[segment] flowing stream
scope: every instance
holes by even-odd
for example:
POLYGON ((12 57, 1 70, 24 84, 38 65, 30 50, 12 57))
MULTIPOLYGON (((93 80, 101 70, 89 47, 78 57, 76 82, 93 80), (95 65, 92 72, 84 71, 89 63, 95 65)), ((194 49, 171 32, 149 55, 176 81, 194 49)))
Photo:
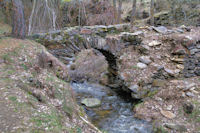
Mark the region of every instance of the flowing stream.
POLYGON ((84 108, 86 113, 89 117, 92 123, 100 129, 109 133, 152 133, 152 125, 142 120, 137 120, 139 119, 134 118, 133 109, 134 104, 130 101, 128 100, 124 100, 121 96, 111 89, 107 87, 101 86, 96 84, 82 83, 71 83, 71 85, 73 89, 76 93, 77 102, 81 105, 81 100, 85 98, 97 98, 102 101, 101 102, 101 106, 96 108, 89 108, 83 105, 82 105, 84 108))
MULTIPOLYGON (((96 126, 101 130, 110 133, 152 133, 152 124, 148 123, 145 121, 134 118, 133 108, 134 106, 138 101, 134 101, 131 96, 130 90, 126 85, 124 81, 120 78, 118 74, 117 57, 109 51, 108 51, 101 49, 96 49, 104 55, 109 66, 108 71, 109 71, 108 78, 109 80, 108 87, 99 85, 100 84, 91 84, 87 82, 83 83, 72 82, 71 85, 73 89, 76 94, 77 102, 84 108, 86 113, 89 117, 92 123, 96 126), (81 100, 85 99, 86 98, 96 98, 100 100, 101 102, 101 106, 99 107, 93 108, 89 108, 83 105, 81 105, 81 100)), ((67 66, 70 67, 74 59, 71 59, 73 60, 69 62, 67 66)), ((56 56, 57 55, 55 50, 51 52, 56 56)), ((57 50, 58 55, 59 55, 59 51, 57 50)))

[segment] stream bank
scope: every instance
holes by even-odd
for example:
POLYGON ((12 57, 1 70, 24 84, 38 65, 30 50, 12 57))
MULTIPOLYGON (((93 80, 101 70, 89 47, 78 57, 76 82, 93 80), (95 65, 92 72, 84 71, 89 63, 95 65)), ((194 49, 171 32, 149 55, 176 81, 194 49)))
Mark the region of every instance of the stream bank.
POLYGON ((134 104, 130 101, 125 100, 119 96, 116 92, 111 89, 107 88, 107 87, 95 84, 83 83, 71 83, 72 89, 76 92, 76 96, 78 104, 83 106, 86 113, 89 117, 92 123, 96 126, 103 131, 107 131, 109 133, 152 133, 152 125, 149 123, 145 122, 145 121, 134 118, 133 108, 134 104), (100 106, 96 108, 89 108, 81 104, 81 100, 85 98, 96 98, 100 100, 101 100, 101 106, 100 106))

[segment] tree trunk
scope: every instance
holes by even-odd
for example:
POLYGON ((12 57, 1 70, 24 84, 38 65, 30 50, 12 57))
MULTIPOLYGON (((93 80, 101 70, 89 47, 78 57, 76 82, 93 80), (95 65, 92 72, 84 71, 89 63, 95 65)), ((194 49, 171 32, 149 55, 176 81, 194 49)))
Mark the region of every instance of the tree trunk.
POLYGON ((154 0, 151 0, 150 14, 150 24, 153 25, 154 25, 154 0))
POLYGON ((33 6, 31 14, 29 18, 29 22, 28 31, 28 35, 31 35, 32 27, 33 16, 35 12, 36 2, 36 0, 33 1, 33 6))
POLYGON ((25 16, 24 15, 24 8, 23 4, 21 0, 12 0, 13 12, 12 23, 13 21, 12 30, 12 35, 17 38, 24 39, 26 34, 25 16))
POLYGON ((136 3, 137 5, 136 0, 133 0, 132 10, 131 17, 131 24, 132 26, 135 19, 136 15, 136 3))
POLYGON ((121 23, 121 19, 122 7, 122 0, 119 0, 118 13, 117 23, 121 23))
POLYGON ((116 4, 116 0, 113 0, 113 4, 114 12, 114 23, 116 23, 117 17, 117 11, 116 4))

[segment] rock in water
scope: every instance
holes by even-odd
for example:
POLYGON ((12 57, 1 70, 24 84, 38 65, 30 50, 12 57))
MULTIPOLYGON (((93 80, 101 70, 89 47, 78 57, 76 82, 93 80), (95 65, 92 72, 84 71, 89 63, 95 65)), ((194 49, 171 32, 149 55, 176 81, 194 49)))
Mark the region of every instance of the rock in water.
POLYGON ((81 103, 88 107, 92 107, 90 108, 94 107, 97 107, 101 105, 101 101, 99 99, 95 98, 86 98, 82 100, 81 103))

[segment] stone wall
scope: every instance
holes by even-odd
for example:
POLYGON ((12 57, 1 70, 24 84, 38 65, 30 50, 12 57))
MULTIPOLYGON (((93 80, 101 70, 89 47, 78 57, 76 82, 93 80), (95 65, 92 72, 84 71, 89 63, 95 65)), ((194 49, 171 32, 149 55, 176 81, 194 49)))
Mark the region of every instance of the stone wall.
POLYGON ((185 77, 187 78, 196 76, 200 76, 200 40, 195 43, 189 46, 188 47, 189 52, 190 50, 190 54, 187 55, 185 59, 184 67, 184 71, 183 72, 185 77))

